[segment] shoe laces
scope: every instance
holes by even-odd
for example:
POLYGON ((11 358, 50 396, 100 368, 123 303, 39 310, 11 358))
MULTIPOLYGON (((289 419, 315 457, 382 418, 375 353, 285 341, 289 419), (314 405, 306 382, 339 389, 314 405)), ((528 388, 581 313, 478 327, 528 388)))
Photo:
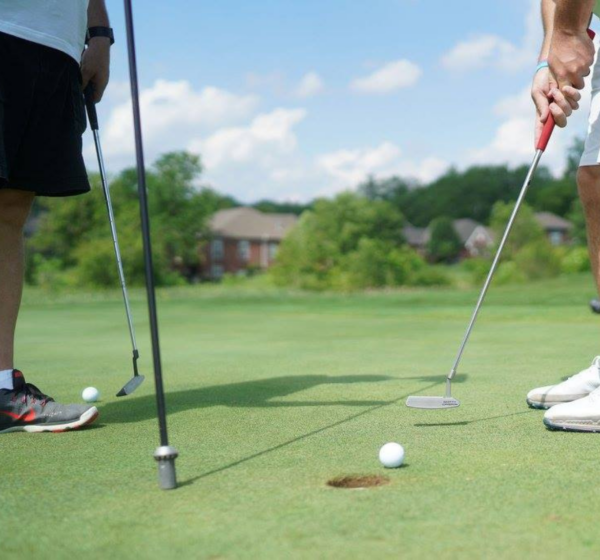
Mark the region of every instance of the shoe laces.
POLYGON ((30 399, 33 404, 39 403, 41 406, 45 406, 48 402, 53 402, 54 399, 45 394, 36 386, 30 383, 27 383, 13 391, 13 395, 11 399, 12 402, 17 402, 19 399, 25 405, 30 399))

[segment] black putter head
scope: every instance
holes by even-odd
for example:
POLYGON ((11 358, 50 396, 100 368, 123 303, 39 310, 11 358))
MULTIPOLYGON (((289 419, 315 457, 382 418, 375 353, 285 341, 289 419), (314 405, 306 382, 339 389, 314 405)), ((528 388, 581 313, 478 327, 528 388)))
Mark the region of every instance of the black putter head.
POLYGON ((116 396, 119 397, 127 396, 133 393, 144 382, 145 378, 144 376, 139 374, 138 366, 139 354, 136 346, 133 351, 133 361, 132 359, 134 373, 134 377, 118 392, 116 396))
POLYGON ((144 382, 145 378, 143 375, 136 375, 118 392, 116 396, 119 397, 127 396, 131 394, 144 382))

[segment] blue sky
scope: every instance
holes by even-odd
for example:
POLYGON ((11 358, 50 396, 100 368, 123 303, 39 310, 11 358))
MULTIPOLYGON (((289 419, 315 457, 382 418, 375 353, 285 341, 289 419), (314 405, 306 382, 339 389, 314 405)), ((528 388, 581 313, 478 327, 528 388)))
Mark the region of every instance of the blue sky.
MULTIPOLYGON (((135 10, 144 128, 149 162, 165 150, 186 149, 201 153, 206 167, 204 183, 247 202, 265 197, 283 200, 304 200, 353 187, 369 174, 384 177, 395 173, 429 181, 451 166, 462 168, 474 163, 507 163, 514 165, 531 160, 533 110, 527 95, 541 37, 538 0, 505 0, 498 2, 419 0, 276 0, 200 2, 137 0, 135 10)), ((118 42, 113 49, 112 83, 100 109, 108 167, 115 172, 133 161, 122 1, 107 0, 118 42)), ((563 164, 564 150, 573 135, 585 133, 585 106, 566 132, 561 131, 548 153, 547 163, 557 172, 563 164)), ((92 148, 88 138, 86 155, 93 169, 92 148)))

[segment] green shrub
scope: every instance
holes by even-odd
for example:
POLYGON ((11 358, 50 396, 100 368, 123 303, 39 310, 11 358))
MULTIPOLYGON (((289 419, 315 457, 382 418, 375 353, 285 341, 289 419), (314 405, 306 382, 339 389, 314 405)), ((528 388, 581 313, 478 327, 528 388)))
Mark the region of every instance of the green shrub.
POLYGON ((427 251, 429 255, 434 262, 444 262, 449 263, 455 261, 459 255, 463 246, 455 230, 453 219, 446 217, 441 217, 434 220, 430 226, 431 235, 427 247, 427 251))
POLYGON ((562 255, 561 266, 561 271, 568 274, 573 273, 589 272, 591 267, 588 249, 585 247, 581 247, 577 246, 569 249, 562 255))
POLYGON ((546 239, 530 243, 521 248, 515 256, 514 262, 527 279, 532 280, 554 277, 560 274, 561 264, 560 259, 556 251, 548 241, 546 239))
POLYGON ((523 283, 527 281, 527 278, 523 271, 519 269, 518 265, 513 261, 508 261, 500 264, 494 279, 494 283, 501 285, 517 283, 523 283))
POLYGON ((466 259, 461 265, 465 271, 469 273, 471 280, 474 284, 478 284, 484 281, 489 272, 491 264, 491 260, 483 258, 473 258, 471 259, 466 259))

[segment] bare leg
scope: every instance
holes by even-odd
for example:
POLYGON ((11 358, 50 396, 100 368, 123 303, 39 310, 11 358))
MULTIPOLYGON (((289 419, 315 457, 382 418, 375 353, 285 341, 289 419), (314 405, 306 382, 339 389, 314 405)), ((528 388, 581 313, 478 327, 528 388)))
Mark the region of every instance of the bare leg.
POLYGON ((24 263, 23 228, 31 208, 35 194, 26 192, 7 189, 0 189, 0 370, 12 369, 14 365, 14 338, 17 319, 21 301, 24 278, 24 263))

